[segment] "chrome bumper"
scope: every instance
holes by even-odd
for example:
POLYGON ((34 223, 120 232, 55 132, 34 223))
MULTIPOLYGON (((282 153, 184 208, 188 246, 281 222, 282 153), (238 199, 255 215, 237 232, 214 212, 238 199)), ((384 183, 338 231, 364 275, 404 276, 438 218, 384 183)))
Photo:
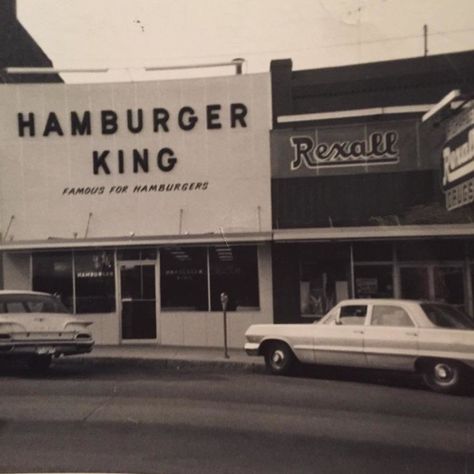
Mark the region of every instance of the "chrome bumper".
POLYGON ((22 355, 41 354, 45 353, 56 356, 78 354, 91 352, 94 344, 94 340, 79 341, 49 340, 20 341, 10 340, 8 341, 4 340, 0 342, 0 355, 22 355))
POLYGON ((244 348, 245 352, 250 356, 259 356, 259 343, 253 343, 247 342, 246 344, 245 342, 244 348))

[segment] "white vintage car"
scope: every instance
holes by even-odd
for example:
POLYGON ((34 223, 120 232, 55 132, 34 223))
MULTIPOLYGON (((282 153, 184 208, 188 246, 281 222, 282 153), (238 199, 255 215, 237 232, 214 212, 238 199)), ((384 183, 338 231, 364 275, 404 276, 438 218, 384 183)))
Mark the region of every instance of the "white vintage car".
POLYGON ((52 295, 46 293, 27 291, 0 290, 0 356, 11 356, 27 358, 30 366, 35 369, 44 369, 48 368, 53 357, 90 352, 95 342, 88 327, 93 323, 82 321, 71 315, 59 299, 52 295))
POLYGON ((286 374, 297 360, 301 363, 413 371, 421 373, 426 384, 435 391, 447 393, 457 391, 464 386, 474 365, 474 320, 455 307, 443 303, 388 299, 356 299, 342 301, 319 321, 311 324, 267 324, 250 326, 246 332, 245 349, 248 355, 264 356, 268 370, 275 374, 286 374))

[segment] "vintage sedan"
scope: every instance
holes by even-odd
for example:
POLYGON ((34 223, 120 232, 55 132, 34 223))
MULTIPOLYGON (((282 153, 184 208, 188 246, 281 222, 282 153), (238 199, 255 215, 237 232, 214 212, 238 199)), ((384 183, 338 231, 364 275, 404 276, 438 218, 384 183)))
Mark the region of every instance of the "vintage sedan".
POLYGON ((250 326, 246 332, 245 349, 248 355, 264 356, 267 368, 272 374, 287 374, 295 362, 323 365, 402 370, 421 373, 428 387, 436 391, 446 393, 455 392, 464 387, 474 366, 474 319, 455 307, 443 303, 390 299, 356 299, 341 301, 321 320, 311 324, 267 324, 250 326))
POLYGON ((92 323, 80 320, 70 314, 66 308, 57 297, 46 293, 27 291, 0 290, 0 357, 22 357, 28 360, 30 367, 37 369, 44 369, 48 368, 53 357, 91 352, 94 342, 89 327, 92 323))

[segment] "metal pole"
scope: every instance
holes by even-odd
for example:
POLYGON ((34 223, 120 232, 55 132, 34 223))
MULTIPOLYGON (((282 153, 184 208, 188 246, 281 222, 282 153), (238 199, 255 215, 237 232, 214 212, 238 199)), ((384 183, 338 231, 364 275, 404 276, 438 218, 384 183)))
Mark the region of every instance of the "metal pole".
POLYGON ((423 27, 424 45, 424 56, 427 56, 428 54, 428 25, 426 24, 425 23, 423 27))
POLYGON ((354 259, 353 244, 351 241, 350 246, 350 268, 351 288, 351 298, 356 298, 355 291, 355 278, 354 263, 354 259))
POLYGON ((180 209, 179 222, 179 235, 183 234, 182 233, 182 226, 183 216, 183 212, 184 212, 182 208, 180 209))
POLYGON ((227 338, 227 318, 226 311, 224 308, 223 313, 223 317, 224 337, 224 356, 227 360, 229 357, 228 353, 227 338))
POLYGON ((7 241, 6 240, 7 237, 12 223, 16 216, 12 215, 11 214, 7 228, 3 237, 3 240, 7 241))
POLYGON ((227 316, 226 312, 228 301, 228 295, 224 292, 222 292, 220 296, 223 312, 223 320, 224 342, 224 356, 227 360, 229 357, 228 353, 227 340, 227 316))
POLYGON ((90 212, 88 218, 85 232, 84 236, 85 240, 88 236, 90 221, 93 214, 94 213, 90 212))
POLYGON ((472 280, 470 268, 470 261, 468 249, 468 244, 466 240, 464 243, 464 269, 466 290, 465 307, 466 311, 471 315, 473 310, 473 299, 472 284, 472 280))

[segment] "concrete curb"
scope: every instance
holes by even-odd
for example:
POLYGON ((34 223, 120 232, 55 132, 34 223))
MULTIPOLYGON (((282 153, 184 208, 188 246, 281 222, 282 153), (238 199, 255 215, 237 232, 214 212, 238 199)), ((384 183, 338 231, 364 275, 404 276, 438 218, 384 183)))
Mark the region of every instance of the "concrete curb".
POLYGON ((160 358, 153 358, 137 356, 136 357, 124 356, 117 357, 109 356, 96 357, 92 356, 73 356, 63 358, 53 361, 53 367, 80 366, 85 366, 123 368, 162 369, 171 369, 175 370, 186 369, 220 369, 230 371, 264 372, 265 368, 263 363, 256 360, 248 362, 238 361, 229 359, 217 360, 205 360, 191 359, 169 358, 164 357, 160 358))

